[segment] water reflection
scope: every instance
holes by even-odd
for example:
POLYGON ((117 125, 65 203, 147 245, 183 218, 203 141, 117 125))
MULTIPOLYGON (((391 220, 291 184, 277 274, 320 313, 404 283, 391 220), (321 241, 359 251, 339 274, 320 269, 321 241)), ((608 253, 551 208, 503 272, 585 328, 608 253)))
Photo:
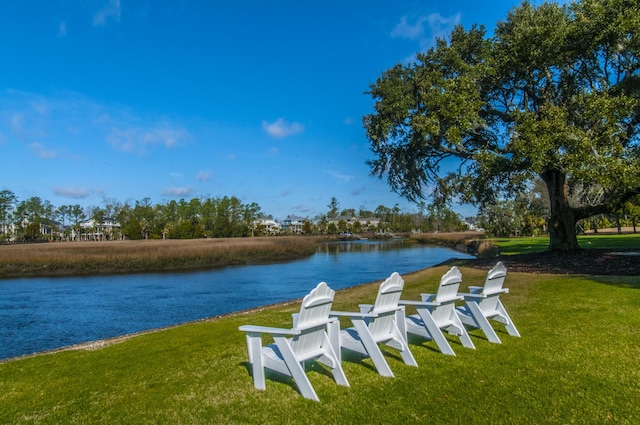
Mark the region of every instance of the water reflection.
POLYGON ((349 241, 325 243, 318 246, 317 253, 339 254, 340 253, 356 252, 393 251, 413 248, 417 247, 415 243, 406 242, 402 240, 380 241, 358 240, 356 241, 349 241))

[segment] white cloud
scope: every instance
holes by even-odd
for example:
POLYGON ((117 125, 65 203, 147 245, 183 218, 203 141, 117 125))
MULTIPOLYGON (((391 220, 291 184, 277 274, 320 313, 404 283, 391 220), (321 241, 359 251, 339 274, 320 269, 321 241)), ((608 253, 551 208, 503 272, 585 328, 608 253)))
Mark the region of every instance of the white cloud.
POLYGON ((93 22, 93 26, 102 26, 106 24, 107 19, 111 18, 118 22, 120 21, 121 11, 120 0, 109 0, 107 4, 94 15, 93 22))
POLYGON ((188 196, 192 194, 193 193, 193 189, 192 188, 187 186, 183 187, 175 187, 171 186, 163 189, 162 194, 163 196, 180 197, 188 196))
POLYGON ((189 137, 189 133, 185 130, 181 128, 169 128, 165 127, 158 129, 145 129, 138 127, 131 127, 124 130, 117 128, 112 128, 111 133, 106 136, 106 140, 116 149, 125 152, 136 152, 142 154, 146 153, 146 147, 150 145, 162 145, 168 148, 172 148, 181 141, 189 137))
POLYGON ((39 143, 32 143, 28 146, 34 154, 38 157, 42 159, 52 159, 57 157, 58 155, 55 151, 47 149, 41 144, 39 143))
POLYGON ((206 171, 199 171, 196 176, 196 180, 203 182, 205 182, 209 180, 210 178, 210 173, 206 171))
POLYGON ((72 157, 84 157, 87 153, 87 144, 102 140, 107 149, 100 146, 93 147, 102 153, 110 147, 118 151, 141 155, 155 149, 174 149, 183 145, 194 136, 181 125, 166 118, 151 118, 140 115, 121 105, 100 103, 75 92, 63 91, 47 96, 13 90, 9 90, 0 95, 0 129, 6 132, 6 136, 26 144, 41 158, 51 158, 56 156, 55 152, 43 148, 55 146, 55 149, 72 157))
POLYGON ((326 170, 325 173, 328 174, 334 178, 342 181, 347 182, 354 180, 356 178, 355 176, 329 170, 326 170))
POLYGON ((111 132, 106 138, 109 143, 117 150, 125 152, 132 152, 135 148, 140 137, 135 129, 121 130, 117 128, 113 128, 111 132))
POLYGON ((54 195, 75 199, 82 199, 87 197, 91 194, 91 190, 77 188, 75 187, 53 187, 52 191, 54 195))
POLYGON ((435 45, 436 38, 445 38, 449 36, 454 27, 460 23, 461 17, 460 13, 454 15, 446 18, 438 13, 433 13, 428 15, 419 17, 411 24, 407 17, 403 16, 391 33, 392 37, 406 38, 410 40, 419 42, 421 51, 435 45))
POLYGON ((11 126, 13 131, 17 133, 23 133, 24 118, 22 114, 18 113, 14 113, 11 118, 11 126))
POLYGON ((161 144, 168 148, 172 147, 179 141, 187 137, 188 133, 183 129, 178 129, 165 128, 161 129, 156 129, 149 131, 145 132, 143 139, 144 144, 161 144))
POLYGON ((59 25, 58 36, 60 37, 64 37, 68 34, 66 24, 65 22, 61 22, 59 25))
POLYGON ((262 122, 262 126, 265 131, 271 136, 277 138, 282 138, 294 135, 300 133, 304 130, 304 126, 298 122, 288 123, 284 118, 280 118, 272 123, 265 121, 262 122))
POLYGON ((49 113, 51 109, 51 105, 46 101, 42 99, 38 99, 31 102, 31 105, 34 111, 35 111, 39 114, 44 115, 50 114, 49 113))
POLYGON ((422 17, 417 20, 414 25, 409 24, 406 16, 402 16, 400 23, 398 23, 394 29, 391 34, 392 37, 396 37, 407 38, 413 40, 421 39, 424 35, 424 24, 427 19, 426 17, 422 17))

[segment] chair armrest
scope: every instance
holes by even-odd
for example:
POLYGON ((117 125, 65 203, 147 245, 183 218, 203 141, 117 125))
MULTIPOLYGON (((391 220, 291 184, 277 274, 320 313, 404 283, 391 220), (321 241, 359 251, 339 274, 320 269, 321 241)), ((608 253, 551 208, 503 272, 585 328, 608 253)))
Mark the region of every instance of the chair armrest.
POLYGON ((359 318, 376 317, 379 315, 375 313, 348 312, 338 311, 330 311, 329 316, 332 317, 340 317, 342 316, 359 318))
POLYGON ((468 289, 469 293, 475 294, 479 294, 483 289, 483 287, 479 286, 469 286, 468 289))
POLYGON ((363 313, 370 313, 373 309, 376 306, 373 304, 359 304, 360 312, 363 313))
POLYGON ((420 294, 421 297, 423 302, 430 302, 435 298, 437 294, 431 294, 428 293, 424 294, 420 294))
POLYGON ((440 303, 436 302, 416 301, 410 300, 399 300, 398 304, 401 305, 422 306, 437 306, 441 305, 440 303))
POLYGON ((299 333, 299 332, 293 329, 288 329, 271 327, 251 325, 244 325, 239 327, 239 331, 250 333, 266 333, 278 335, 295 335, 299 333))
POLYGON ((487 298, 487 296, 483 294, 469 293, 459 293, 459 295, 463 297, 465 300, 469 300, 474 299, 474 300, 479 299, 483 299, 487 298))
POLYGON ((466 294, 462 293, 458 295, 462 295, 466 300, 468 298, 483 299, 494 296, 495 296, 499 294, 506 293, 510 292, 508 288, 503 288, 498 291, 493 292, 488 294, 484 293, 477 293, 479 294, 474 293, 466 294))

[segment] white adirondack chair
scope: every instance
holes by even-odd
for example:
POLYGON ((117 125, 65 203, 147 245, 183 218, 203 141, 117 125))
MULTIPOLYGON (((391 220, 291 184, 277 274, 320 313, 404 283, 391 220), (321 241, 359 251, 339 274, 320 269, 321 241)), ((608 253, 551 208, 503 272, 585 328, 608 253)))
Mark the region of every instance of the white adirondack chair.
MULTIPOLYGON (((382 283, 379 289, 375 304, 371 305, 360 304, 360 312, 345 312, 331 311, 332 316, 345 316, 351 319, 353 327, 341 331, 339 340, 341 349, 351 350, 370 357, 380 375, 388 377, 394 376, 378 344, 383 343, 398 350, 405 364, 413 366, 418 366, 409 348, 404 327, 404 307, 397 305, 405 282, 398 273, 394 273, 382 283)), ((341 357, 341 350, 337 350, 339 352, 341 357)))
POLYGON ((489 320, 493 320, 498 322, 504 324, 509 335, 521 337, 514 324, 500 300, 500 294, 509 292, 508 288, 503 288, 504 281, 506 277, 507 270, 502 262, 498 262, 488 273, 483 287, 473 286, 468 287, 469 293, 463 295, 466 305, 457 308, 463 323, 470 328, 481 328, 489 341, 495 343, 502 343, 492 326, 489 320))
POLYGON ((287 329, 248 325, 242 326, 238 329, 246 333, 249 361, 252 365, 252 370, 254 385, 257 389, 266 389, 264 368, 273 370, 293 378, 303 396, 312 400, 320 401, 305 372, 304 363, 310 360, 315 360, 330 367, 336 382, 341 385, 350 386, 341 365, 339 356, 335 351, 333 347, 339 337, 339 321, 329 316, 335 292, 325 282, 321 282, 303 299, 300 312, 293 315, 293 328, 287 329), (262 347, 262 333, 272 334, 275 343, 262 347), (333 345, 330 339, 330 333, 334 341, 333 345))
POLYGON ((455 356, 454 352, 442 331, 446 331, 450 334, 459 336, 461 342, 464 347, 476 349, 457 313, 455 303, 463 298, 457 294, 462 278, 461 272, 454 265, 441 279, 437 294, 421 294, 422 301, 411 301, 401 300, 399 304, 415 306, 418 314, 407 316, 406 321, 406 329, 408 333, 415 334, 427 339, 433 339, 443 354, 455 356))

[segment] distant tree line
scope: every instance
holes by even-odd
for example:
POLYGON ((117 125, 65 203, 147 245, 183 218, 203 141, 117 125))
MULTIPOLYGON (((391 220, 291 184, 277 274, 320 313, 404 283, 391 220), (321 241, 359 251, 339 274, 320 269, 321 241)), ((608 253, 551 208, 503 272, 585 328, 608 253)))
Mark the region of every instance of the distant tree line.
MULTIPOLYGON (((98 231, 106 219, 118 224, 105 230, 101 237, 107 240, 178 239, 261 236, 274 233, 267 232, 260 220, 273 218, 264 214, 257 203, 244 203, 236 197, 202 198, 174 200, 159 204, 153 204, 148 197, 138 201, 122 203, 114 199, 104 199, 103 206, 91 206, 84 208, 79 204, 55 206, 48 201, 37 197, 21 200, 10 190, 1 190, 0 195, 0 240, 10 240, 31 242, 45 240, 78 240, 80 235, 98 231)), ((377 232, 382 233, 419 231, 424 232, 446 232, 467 230, 468 226, 463 218, 448 208, 437 208, 420 202, 417 213, 403 213, 397 205, 391 208, 381 205, 374 210, 348 208, 340 210, 337 198, 332 198, 326 214, 302 218, 303 225, 295 234, 316 235, 333 235, 343 233, 377 232)), ((288 234, 292 230, 284 228, 281 233, 288 234)))
POLYGON ((164 204, 152 204, 148 197, 140 201, 122 203, 113 199, 105 199, 103 207, 95 206, 84 208, 77 204, 55 207, 48 201, 35 196, 20 202, 14 193, 4 189, 0 194, 0 238, 21 241, 35 241, 45 239, 69 240, 78 238, 81 233, 94 231, 108 219, 119 224, 109 228, 109 232, 104 235, 104 239, 183 239, 209 237, 235 237, 250 236, 256 220, 260 213, 260 207, 255 203, 245 204, 235 197, 207 198, 195 198, 190 200, 170 201, 164 204))
MULTIPOLYGON (((11 190, 1 190, 0 195, 0 241, 11 240, 25 242, 49 240, 79 240, 81 235, 102 231, 102 240, 179 239, 261 236, 275 234, 260 223, 274 217, 265 215, 257 203, 244 203, 235 197, 181 199, 153 205, 148 197, 139 201, 122 203, 114 199, 105 198, 102 206, 91 206, 84 208, 78 204, 57 206, 36 196, 20 201, 11 190), (98 229, 107 219, 118 224, 107 229, 98 229)), ((327 213, 301 218, 302 226, 294 230, 284 227, 276 234, 330 235, 368 233, 453 232, 480 228, 489 236, 499 237, 544 235, 548 233, 549 204, 544 183, 537 180, 527 191, 519 193, 513 199, 503 199, 483 206, 476 217, 464 218, 448 207, 422 201, 416 204, 417 212, 402 212, 397 204, 390 208, 380 204, 375 210, 347 208, 341 209, 338 201, 334 196, 327 206, 327 213)), ((607 228, 632 227, 635 233, 640 216, 640 196, 627 201, 615 214, 600 214, 578 222, 577 232, 607 228)), ((575 193, 577 199, 593 198, 593 202, 598 202, 598 193, 575 193)))

